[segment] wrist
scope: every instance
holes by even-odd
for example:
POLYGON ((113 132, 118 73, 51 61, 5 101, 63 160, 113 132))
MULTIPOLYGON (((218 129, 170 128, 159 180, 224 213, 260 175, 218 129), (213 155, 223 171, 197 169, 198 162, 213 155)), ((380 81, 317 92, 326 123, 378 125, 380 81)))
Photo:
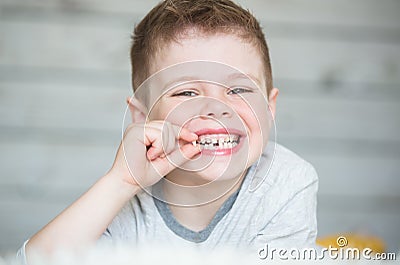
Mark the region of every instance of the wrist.
POLYGON ((138 185, 135 185, 124 180, 124 179, 120 178, 110 171, 105 175, 102 178, 104 182, 106 182, 110 189, 129 200, 130 199, 138 193, 141 189, 138 185))

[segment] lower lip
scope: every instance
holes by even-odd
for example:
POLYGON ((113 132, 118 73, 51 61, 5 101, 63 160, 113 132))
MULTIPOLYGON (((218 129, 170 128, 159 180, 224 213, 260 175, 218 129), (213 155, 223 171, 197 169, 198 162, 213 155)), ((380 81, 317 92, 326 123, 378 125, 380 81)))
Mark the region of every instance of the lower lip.
POLYGON ((233 148, 219 149, 212 150, 208 149, 203 149, 201 150, 201 154, 205 155, 220 156, 224 156, 231 155, 237 152, 238 152, 242 145, 244 139, 242 136, 238 144, 234 147, 233 148))

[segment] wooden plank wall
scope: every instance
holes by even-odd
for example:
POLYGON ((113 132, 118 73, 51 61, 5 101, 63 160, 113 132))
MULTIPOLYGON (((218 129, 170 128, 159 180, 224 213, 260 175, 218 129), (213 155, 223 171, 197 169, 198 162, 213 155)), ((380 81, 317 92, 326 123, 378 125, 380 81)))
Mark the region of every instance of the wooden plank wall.
MULTIPOLYGON (((157 1, 121 0, 109 1, 87 0, 0 0, 0 145, 1 150, 0 171, 0 253, 13 250, 70 203, 110 167, 121 135, 121 122, 125 107, 124 100, 130 93, 128 49, 132 27, 157 1)), ((392 251, 400 247, 400 64, 400 2, 393 0, 374 1, 370 0, 345 1, 293 0, 281 1, 243 0, 242 5, 251 9, 263 24, 270 47, 275 85, 281 89, 277 119, 278 141, 301 155, 314 164, 320 176, 319 206, 318 213, 320 235, 353 231, 363 231, 383 237, 392 251)))

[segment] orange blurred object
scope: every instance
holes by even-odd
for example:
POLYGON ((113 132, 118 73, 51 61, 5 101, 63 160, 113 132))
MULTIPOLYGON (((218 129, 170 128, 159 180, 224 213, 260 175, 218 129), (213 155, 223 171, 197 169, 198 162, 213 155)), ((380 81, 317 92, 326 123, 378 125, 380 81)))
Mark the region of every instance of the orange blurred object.
POLYGON ((373 252, 378 253, 385 253, 386 247, 384 241, 380 238, 375 236, 360 234, 347 233, 347 234, 338 235, 334 235, 322 237, 317 239, 317 244, 323 247, 330 247, 328 246, 339 248, 358 248, 360 251, 366 248, 370 248, 373 252))

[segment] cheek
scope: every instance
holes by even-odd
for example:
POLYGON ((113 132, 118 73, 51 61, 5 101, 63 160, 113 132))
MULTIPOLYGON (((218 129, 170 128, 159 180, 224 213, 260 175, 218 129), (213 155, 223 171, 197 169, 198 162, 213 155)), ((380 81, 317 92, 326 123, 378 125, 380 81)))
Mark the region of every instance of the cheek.
POLYGON ((150 121, 151 120, 164 120, 168 114, 169 110, 167 107, 167 105, 161 103, 161 102, 157 102, 159 103, 154 104, 152 108, 150 110, 148 116, 150 121))
POLYGON ((191 118, 191 112, 190 114, 187 108, 184 104, 180 104, 180 102, 168 101, 169 102, 160 101, 154 106, 149 115, 151 121, 152 120, 165 120, 170 122, 176 125, 183 125, 187 120, 191 118))
POLYGON ((271 125, 270 118, 271 116, 265 103, 261 102, 257 102, 257 104, 253 103, 251 107, 249 106, 236 109, 238 113, 248 130, 249 142, 252 154, 258 156, 260 152, 262 152, 268 141, 270 136, 270 123, 271 125))
POLYGON ((268 113, 267 109, 262 105, 264 104, 259 104, 259 102, 255 103, 254 103, 250 106, 246 104, 237 108, 236 109, 237 112, 250 131, 255 132, 259 131, 263 131, 268 125, 268 113))

